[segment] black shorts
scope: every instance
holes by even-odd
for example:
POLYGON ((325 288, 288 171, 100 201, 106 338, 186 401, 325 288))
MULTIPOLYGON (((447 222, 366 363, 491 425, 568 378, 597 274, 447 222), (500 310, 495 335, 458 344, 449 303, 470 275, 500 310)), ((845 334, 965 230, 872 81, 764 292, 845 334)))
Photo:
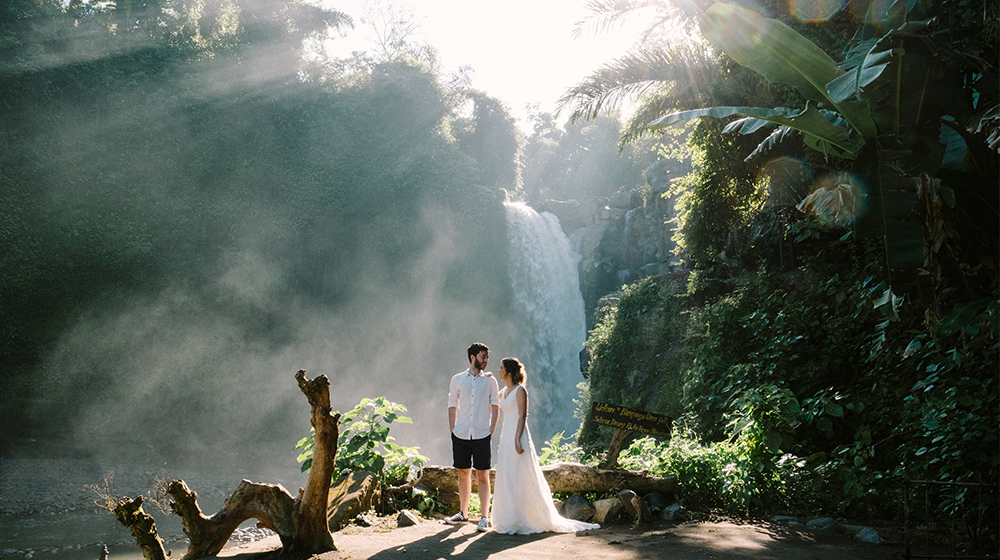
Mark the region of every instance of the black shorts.
POLYGON ((452 433, 451 437, 452 441, 454 467, 460 469, 465 469, 474 468, 477 470, 490 470, 491 466, 491 435, 481 439, 470 440, 460 439, 452 433))

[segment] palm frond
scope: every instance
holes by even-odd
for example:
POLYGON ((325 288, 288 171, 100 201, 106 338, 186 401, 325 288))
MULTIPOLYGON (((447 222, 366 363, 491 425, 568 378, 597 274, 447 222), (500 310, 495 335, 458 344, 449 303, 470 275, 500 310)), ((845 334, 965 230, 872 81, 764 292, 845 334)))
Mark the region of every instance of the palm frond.
POLYGON ((706 51, 695 45, 677 44, 667 48, 639 49, 604 65, 561 97, 557 105, 557 111, 570 110, 570 121, 582 119, 594 119, 601 113, 610 114, 616 112, 624 101, 637 100, 649 92, 656 90, 666 90, 673 100, 674 106, 687 106, 692 103, 706 102, 712 99, 712 69, 716 67, 714 61, 706 51))
POLYGON ((639 105, 623 127, 620 136, 618 146, 619 154, 621 154, 626 146, 639 139, 649 132, 648 123, 670 110, 672 99, 671 92, 665 91, 652 92, 643 97, 639 105))
POLYGON ((639 10, 650 9, 663 10, 665 6, 669 8, 669 4, 660 0, 589 0, 584 6, 591 14, 575 24, 572 34, 574 38, 578 38, 589 32, 596 35, 607 31, 622 23, 639 10))

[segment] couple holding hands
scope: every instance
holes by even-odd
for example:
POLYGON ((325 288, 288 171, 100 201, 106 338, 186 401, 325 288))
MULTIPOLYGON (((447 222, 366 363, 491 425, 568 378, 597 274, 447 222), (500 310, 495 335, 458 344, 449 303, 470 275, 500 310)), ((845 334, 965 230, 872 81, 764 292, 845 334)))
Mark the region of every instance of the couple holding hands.
POLYGON ((454 464, 459 474, 460 511, 444 521, 452 525, 467 522, 474 469, 483 513, 477 529, 483 532, 490 531, 490 499, 491 437, 496 427, 501 409, 504 417, 497 452, 495 487, 492 493, 492 528, 498 532, 512 534, 530 534, 544 532, 574 532, 599 528, 599 525, 563 518, 557 511, 552 501, 549 487, 542 473, 526 422, 528 407, 528 393, 524 386, 525 374, 523 366, 517 358, 503 358, 497 375, 506 386, 501 391, 493 374, 485 370, 489 360, 489 347, 476 342, 468 348, 469 369, 451 378, 448 406, 454 464))

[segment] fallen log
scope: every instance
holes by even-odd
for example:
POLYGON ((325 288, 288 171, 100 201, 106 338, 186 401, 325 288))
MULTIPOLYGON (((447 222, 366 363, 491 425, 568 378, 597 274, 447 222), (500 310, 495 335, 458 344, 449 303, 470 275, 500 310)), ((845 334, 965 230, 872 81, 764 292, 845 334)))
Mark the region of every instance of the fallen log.
MULTIPOLYGON (((666 495, 675 495, 678 489, 677 480, 671 477, 656 477, 644 472, 621 470, 605 470, 595 469, 579 463, 556 463, 542 467, 542 472, 552 492, 565 492, 570 493, 593 492, 603 493, 613 490, 632 490, 641 496, 649 493, 656 492, 666 495)), ((438 492, 458 492, 458 472, 454 467, 442 466, 424 466, 416 482, 438 492)), ((495 470, 490 471, 491 486, 494 482, 495 470)), ((477 489, 476 477, 472 477, 473 481, 473 491, 477 489)))

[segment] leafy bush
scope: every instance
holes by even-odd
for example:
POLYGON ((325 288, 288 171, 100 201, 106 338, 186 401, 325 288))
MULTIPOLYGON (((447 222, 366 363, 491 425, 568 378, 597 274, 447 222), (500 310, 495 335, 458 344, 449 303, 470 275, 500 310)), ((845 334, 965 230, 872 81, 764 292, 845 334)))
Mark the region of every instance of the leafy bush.
MULTIPOLYGON (((601 455, 612 433, 588 419, 591 402, 600 401, 650 410, 658 404, 653 395, 673 392, 678 376, 685 381, 680 399, 683 410, 674 423, 684 429, 668 446, 647 438, 636 440, 620 459, 622 466, 678 477, 686 502, 735 512, 782 510, 796 513, 895 516, 901 511, 902 478, 973 482, 996 479, 1000 457, 996 454, 998 405, 997 355, 999 350, 996 302, 986 300, 960 305, 940 322, 875 279, 879 273, 870 243, 804 222, 797 229, 800 247, 821 242, 801 268, 777 274, 763 267, 713 285, 699 281, 712 294, 676 294, 661 277, 626 286, 608 305, 586 344, 593 355, 588 384, 582 386, 578 413, 584 417, 578 441, 591 456, 601 455), (674 325, 663 329, 669 315, 674 325)), ((942 504, 957 511, 965 494, 953 505, 942 504)))
POLYGON ((541 466, 562 462, 581 462, 583 459, 583 449, 574 443, 569 442, 563 443, 565 432, 559 432, 551 437, 551 439, 543 444, 539 450, 539 462, 541 466))
MULTIPOLYGON (((388 401, 384 396, 373 399, 365 398, 354 408, 341 416, 341 429, 338 439, 335 478, 356 470, 363 470, 376 474, 384 485, 395 485, 405 482, 414 470, 424 465, 428 458, 418 453, 419 447, 407 447, 393 443, 394 438, 389 435, 390 424, 394 422, 412 424, 411 418, 397 414, 407 410, 404 405, 388 401)), ((295 448, 302 450, 298 457, 303 472, 310 471, 315 444, 315 433, 298 441, 295 448)))

